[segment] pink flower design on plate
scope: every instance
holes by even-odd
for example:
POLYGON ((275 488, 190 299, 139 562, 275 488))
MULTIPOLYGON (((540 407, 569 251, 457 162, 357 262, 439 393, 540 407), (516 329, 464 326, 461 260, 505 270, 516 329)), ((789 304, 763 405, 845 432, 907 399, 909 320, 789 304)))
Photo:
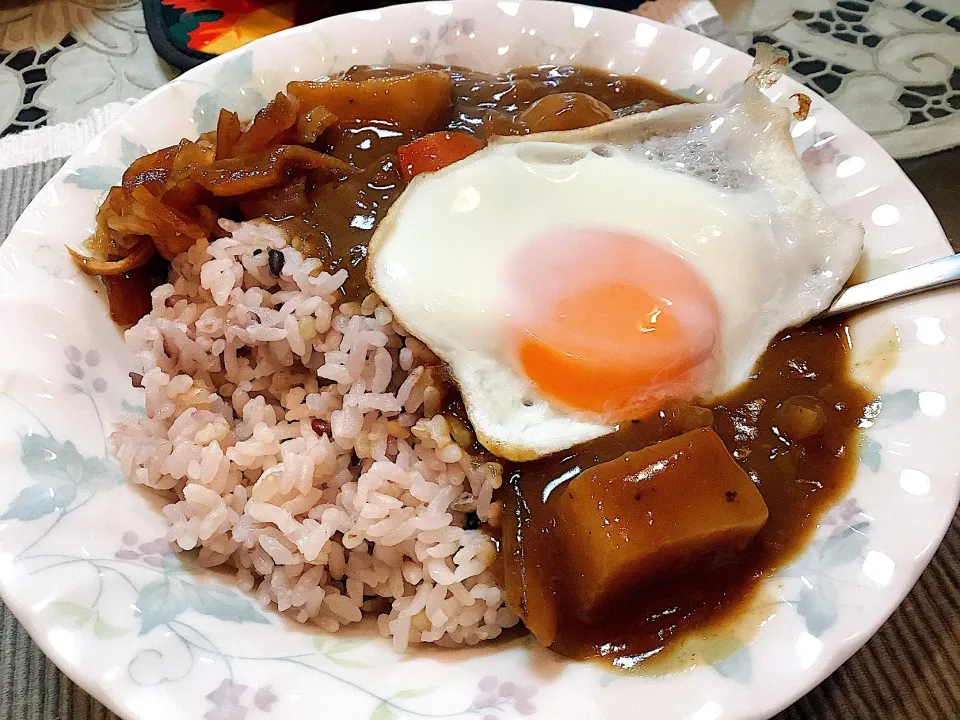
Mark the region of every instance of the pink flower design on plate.
POLYGON ((483 720, 501 720, 501 716, 497 712, 511 708, 518 714, 522 716, 533 715, 536 711, 536 707, 531 700, 536 693, 535 686, 519 685, 511 681, 500 681, 496 676, 486 676, 478 682, 478 692, 471 705, 470 709, 475 712, 484 711, 483 720))
MULTIPOLYGON (((99 366, 101 360, 100 351, 92 349, 84 353, 74 345, 68 345, 63 349, 67 360, 66 369, 67 373, 78 381, 82 381, 99 366)), ((99 376, 94 376, 91 385, 93 390, 98 393, 104 393, 108 387, 105 379, 99 376)))

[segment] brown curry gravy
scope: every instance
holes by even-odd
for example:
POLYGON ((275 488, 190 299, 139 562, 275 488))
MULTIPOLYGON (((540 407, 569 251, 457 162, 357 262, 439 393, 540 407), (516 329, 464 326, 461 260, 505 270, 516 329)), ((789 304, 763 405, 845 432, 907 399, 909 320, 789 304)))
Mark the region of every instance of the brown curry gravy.
MULTIPOLYGON (((835 324, 789 331, 763 355, 754 378, 710 408, 713 426, 736 459, 754 479, 771 512, 769 522, 744 552, 732 557, 714 558, 711 565, 639 592, 609 613, 601 624, 586 626, 570 613, 562 613, 562 578, 548 570, 555 567, 551 506, 542 500, 544 488, 562 476, 571 479, 581 469, 682 433, 698 413, 685 409, 685 418, 658 417, 631 424, 616 433, 567 452, 530 463, 505 463, 503 497, 505 507, 503 533, 523 540, 529 562, 543 572, 540 582, 559 590, 562 622, 552 649, 575 658, 604 657, 624 667, 736 614, 749 602, 761 580, 792 559, 807 542, 820 517, 845 493, 855 473, 858 423, 870 398, 849 376, 846 326, 835 324), (795 443, 783 438, 773 420, 777 405, 797 395, 815 396, 826 410, 826 423, 818 435, 795 443)), ((301 239, 305 252, 326 259, 329 270, 349 269, 346 296, 359 299, 367 290, 364 275, 367 245, 377 225, 404 188, 395 160, 396 148, 416 137, 408 130, 386 119, 342 126, 324 136, 324 151, 366 169, 354 178, 319 189, 313 211, 283 224, 301 239)), ((445 68, 453 78, 451 113, 432 130, 450 129, 483 136, 524 133, 518 116, 538 99, 558 92, 581 92, 598 99, 618 113, 650 110, 683 101, 644 79, 613 76, 598 70, 580 68, 530 67, 494 76, 459 68, 445 68)), ((408 71, 404 69, 356 67, 343 74, 344 79, 357 80, 408 71)), ((457 392, 448 410, 466 422, 457 392)), ((511 538, 504 536, 502 549, 511 548, 511 538)))
POLYGON ((629 668, 695 632, 700 632, 745 608, 762 580, 800 553, 823 514, 840 499, 852 481, 857 462, 857 429, 871 396, 849 376, 849 344, 844 325, 815 325, 783 333, 767 350, 749 381, 709 407, 710 413, 687 407, 623 426, 618 432, 556 455, 532 462, 507 464, 504 471, 506 492, 501 551, 514 554, 515 562, 505 561, 505 568, 523 569, 525 583, 556 599, 560 618, 557 638, 550 648, 573 658, 602 657, 629 668), (769 521, 743 552, 719 556, 682 575, 645 588, 611 607, 599 622, 588 626, 576 618, 564 596, 563 563, 555 556, 553 494, 582 470, 711 422, 731 454, 753 479, 769 509, 769 521), (791 442, 777 423, 777 406, 796 396, 813 396, 824 410, 825 422, 817 435, 791 442))
MULTIPOLYGON (((851 482, 856 461, 857 425, 869 396, 849 377, 845 326, 833 324, 787 332, 763 355, 754 377, 710 409, 710 413, 686 406, 677 418, 662 416, 627 425, 615 434, 536 462, 506 464, 500 494, 505 503, 502 549, 509 551, 521 537, 532 573, 527 581, 540 583, 562 601, 563 579, 554 572, 551 504, 542 500, 544 488, 561 476, 648 445, 690 429, 689 424, 710 420, 729 450, 755 480, 770 510, 770 521, 744 552, 651 588, 644 588, 615 608, 601 624, 586 626, 564 612, 554 650, 576 658, 605 657, 624 667, 742 610, 762 579, 799 553, 822 514, 842 495, 851 482), (818 435, 795 443, 781 436, 774 420, 776 405, 798 395, 816 396, 826 409, 826 422, 818 435)), ((264 216, 289 230, 294 246, 323 260, 327 270, 349 269, 344 299, 362 299, 369 291, 365 278, 366 248, 376 226, 405 187, 396 166, 396 149, 418 135, 386 118, 333 127, 314 146, 360 168, 360 173, 340 182, 312 184, 309 174, 246 205, 226 208, 223 215, 239 220, 264 216)), ((447 68, 453 78, 452 107, 429 131, 452 129, 482 136, 524 133, 519 115, 542 96, 562 92, 583 92, 601 101, 619 114, 653 109, 683 101, 643 79, 615 76, 587 68, 528 67, 494 76, 458 68, 447 68)), ((126 282, 107 280, 134 322, 149 308, 148 292, 165 272, 165 262, 135 270, 126 282)), ((353 80, 405 72, 413 69, 355 67, 341 76, 353 80)), ((448 411, 467 420, 455 392, 448 411)))
MULTIPOLYGON (((368 243, 377 225, 405 187, 396 163, 396 149, 424 133, 414 133, 387 118, 340 125, 324 134, 318 149, 363 169, 360 174, 339 183, 318 187, 312 208, 295 218, 276 217, 297 240, 294 244, 308 254, 325 259, 325 267, 333 272, 345 267, 350 272, 343 291, 350 297, 362 297, 368 290, 364 276, 368 243)), ((455 130, 485 138, 495 135, 525 134, 519 115, 545 95, 572 92, 588 94, 618 112, 642 112, 685 101, 642 78, 612 75, 595 69, 568 67, 527 67, 495 75, 477 72, 463 68, 429 65, 420 67, 446 70, 452 77, 451 109, 430 131, 455 130)), ((356 66, 338 77, 355 81, 410 72, 410 68, 356 66)))

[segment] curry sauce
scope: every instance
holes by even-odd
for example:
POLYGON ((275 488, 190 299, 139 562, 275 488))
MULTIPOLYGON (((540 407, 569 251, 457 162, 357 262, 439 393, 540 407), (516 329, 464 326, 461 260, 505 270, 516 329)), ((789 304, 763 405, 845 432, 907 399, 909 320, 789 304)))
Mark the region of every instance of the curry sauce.
POLYGON ((326 271, 350 270, 341 292, 345 299, 361 299, 370 291, 364 275, 368 243, 378 223, 406 186, 397 166, 398 148, 435 131, 458 131, 484 141, 491 136, 587 126, 618 115, 652 110, 684 100, 643 79, 617 76, 590 69, 550 66, 526 68, 493 75, 456 67, 414 65, 391 67, 356 66, 326 81, 293 81, 261 110, 249 125, 228 109, 221 109, 216 130, 138 158, 124 173, 122 185, 112 187, 98 211, 96 229, 85 245, 92 255, 73 254, 82 272, 111 279, 105 281, 112 318, 120 325, 134 324, 150 305, 149 293, 162 281, 165 263, 197 242, 224 236, 218 220, 264 220, 282 225, 296 250, 323 260, 326 271), (155 257, 159 272, 140 270, 155 257))
POLYGON ((520 581, 542 602, 554 603, 559 613, 558 632, 550 648, 573 658, 605 658, 627 668, 735 614, 749 602, 762 581, 795 557, 809 540, 820 518, 848 490, 856 470, 858 425, 872 397, 849 376, 849 343, 844 325, 833 324, 786 331, 766 351, 749 381, 708 407, 676 405, 652 417, 627 424, 614 433, 559 454, 531 462, 507 464, 504 471, 506 504, 501 539, 506 571, 524 574, 520 581), (710 425, 754 482, 769 510, 769 520, 742 552, 718 555, 679 576, 636 590, 588 625, 577 617, 567 593, 568 582, 558 555, 556 497, 566 483, 591 466, 618 458, 625 453, 710 425), (788 409, 798 400, 823 412, 821 427, 794 428, 788 409))
MULTIPOLYGON (((522 114, 543 97, 569 92, 599 100, 615 113, 644 112, 685 101, 643 78, 612 75, 595 69, 570 67, 526 67, 495 75, 454 67, 428 65, 412 67, 353 67, 337 78, 355 82, 407 73, 414 69, 435 69, 451 75, 450 106, 430 127, 415 129, 390 117, 341 123, 325 132, 318 145, 323 152, 363 169, 361 173, 340 183, 319 187, 308 210, 294 217, 269 216, 281 222, 306 254, 324 259, 331 273, 345 267, 350 273, 343 290, 347 298, 357 298, 369 291, 365 278, 367 247, 377 225, 406 186, 397 167, 396 152, 399 147, 428 132, 447 130, 469 133, 485 139, 495 135, 519 135, 529 131, 522 114)), ((591 104, 575 101, 564 110, 563 120, 566 125, 581 127, 594 123, 591 104)))
MULTIPOLYGON (((622 425, 616 432, 559 454, 526 463, 506 463, 501 493, 504 509, 501 542, 506 572, 523 575, 507 579, 558 611, 557 635, 550 648, 574 658, 606 658, 621 666, 631 666, 743 609, 762 581, 800 552, 821 517, 850 486, 856 465, 857 426, 870 399, 849 375, 849 348, 844 325, 830 324, 783 333, 763 355, 753 376, 735 391, 709 406, 673 405, 652 417, 622 425), (712 427, 739 466, 750 476, 769 510, 769 520, 743 550, 712 556, 681 575, 636 590, 599 618, 586 622, 573 612, 561 563, 557 562, 557 492, 586 469, 704 426, 712 427)), ((322 260, 326 271, 349 270, 343 299, 360 300, 370 292, 364 275, 368 243, 378 224, 406 186, 397 161, 397 149, 427 133, 449 129, 483 138, 589 125, 610 117, 651 110, 684 101, 645 80, 579 68, 537 67, 490 75, 453 67, 424 66, 395 68, 354 67, 334 79, 350 82, 409 76, 419 70, 442 71, 449 76, 438 114, 416 124, 403 120, 404 112, 332 121, 279 95, 245 131, 234 113, 222 112, 218 132, 159 151, 136 161, 101 207, 93 247, 113 263, 115 272, 103 274, 113 316, 121 325, 136 322, 150 307, 149 292, 164 280, 168 260, 197 242, 223 236, 217 219, 263 219, 286 228, 293 247, 322 260), (128 269, 121 265, 147 238, 157 245, 157 254, 147 263, 128 269)), ((460 401, 451 387, 450 415, 467 425, 460 401)), ((318 91, 307 84, 300 88, 304 97, 318 91)), ((478 461, 496 460, 474 448, 478 461)))

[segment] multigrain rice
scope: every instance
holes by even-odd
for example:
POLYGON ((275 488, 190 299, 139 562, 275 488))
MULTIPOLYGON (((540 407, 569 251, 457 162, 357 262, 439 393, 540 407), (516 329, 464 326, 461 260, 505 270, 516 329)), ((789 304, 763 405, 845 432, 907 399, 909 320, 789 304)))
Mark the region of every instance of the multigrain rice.
POLYGON ((198 550, 201 565, 233 567, 241 587, 301 623, 312 622, 329 631, 374 615, 380 632, 400 651, 412 643, 471 644, 495 637, 518 620, 504 604, 494 570, 495 546, 483 529, 464 529, 469 512, 488 522, 500 518, 492 493, 502 480, 498 464, 477 462, 466 449, 472 441, 468 427, 439 413, 441 397, 434 357, 422 343, 404 334, 374 294, 358 302, 337 303, 337 291, 348 274, 322 272, 320 260, 304 258, 269 224, 220 222, 231 235, 209 244, 201 242, 173 260, 169 282, 153 291, 151 312, 125 335, 141 366, 147 414, 122 420, 111 439, 127 478, 166 494, 171 502, 162 509, 169 523, 168 540, 181 550, 198 550))

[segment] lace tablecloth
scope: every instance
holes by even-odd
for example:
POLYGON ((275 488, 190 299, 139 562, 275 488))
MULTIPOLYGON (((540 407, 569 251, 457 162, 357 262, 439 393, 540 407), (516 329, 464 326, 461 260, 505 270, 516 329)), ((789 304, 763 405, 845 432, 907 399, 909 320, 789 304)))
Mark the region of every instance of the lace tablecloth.
MULTIPOLYGON (((859 125, 873 134, 895 158, 912 158, 960 145, 960 0, 717 0, 717 5, 743 48, 765 41, 783 48, 790 54, 790 71, 799 79, 826 96, 859 125)), ((5 0, 0 3, 0 134, 5 135, 44 125, 73 121, 108 103, 142 96, 172 77, 176 72, 157 57, 147 38, 139 0, 5 0)))
POLYGON ((825 96, 858 125, 872 134, 896 159, 917 157, 960 145, 960 0, 756 0, 749 4, 732 1, 728 19, 740 43, 745 47, 762 41, 782 48, 789 54, 791 74, 825 96))
POLYGON ((176 72, 159 59, 147 38, 139 0, 3 0, 0 4, 0 136, 36 127, 74 121, 107 103, 141 97, 175 76, 176 72))

